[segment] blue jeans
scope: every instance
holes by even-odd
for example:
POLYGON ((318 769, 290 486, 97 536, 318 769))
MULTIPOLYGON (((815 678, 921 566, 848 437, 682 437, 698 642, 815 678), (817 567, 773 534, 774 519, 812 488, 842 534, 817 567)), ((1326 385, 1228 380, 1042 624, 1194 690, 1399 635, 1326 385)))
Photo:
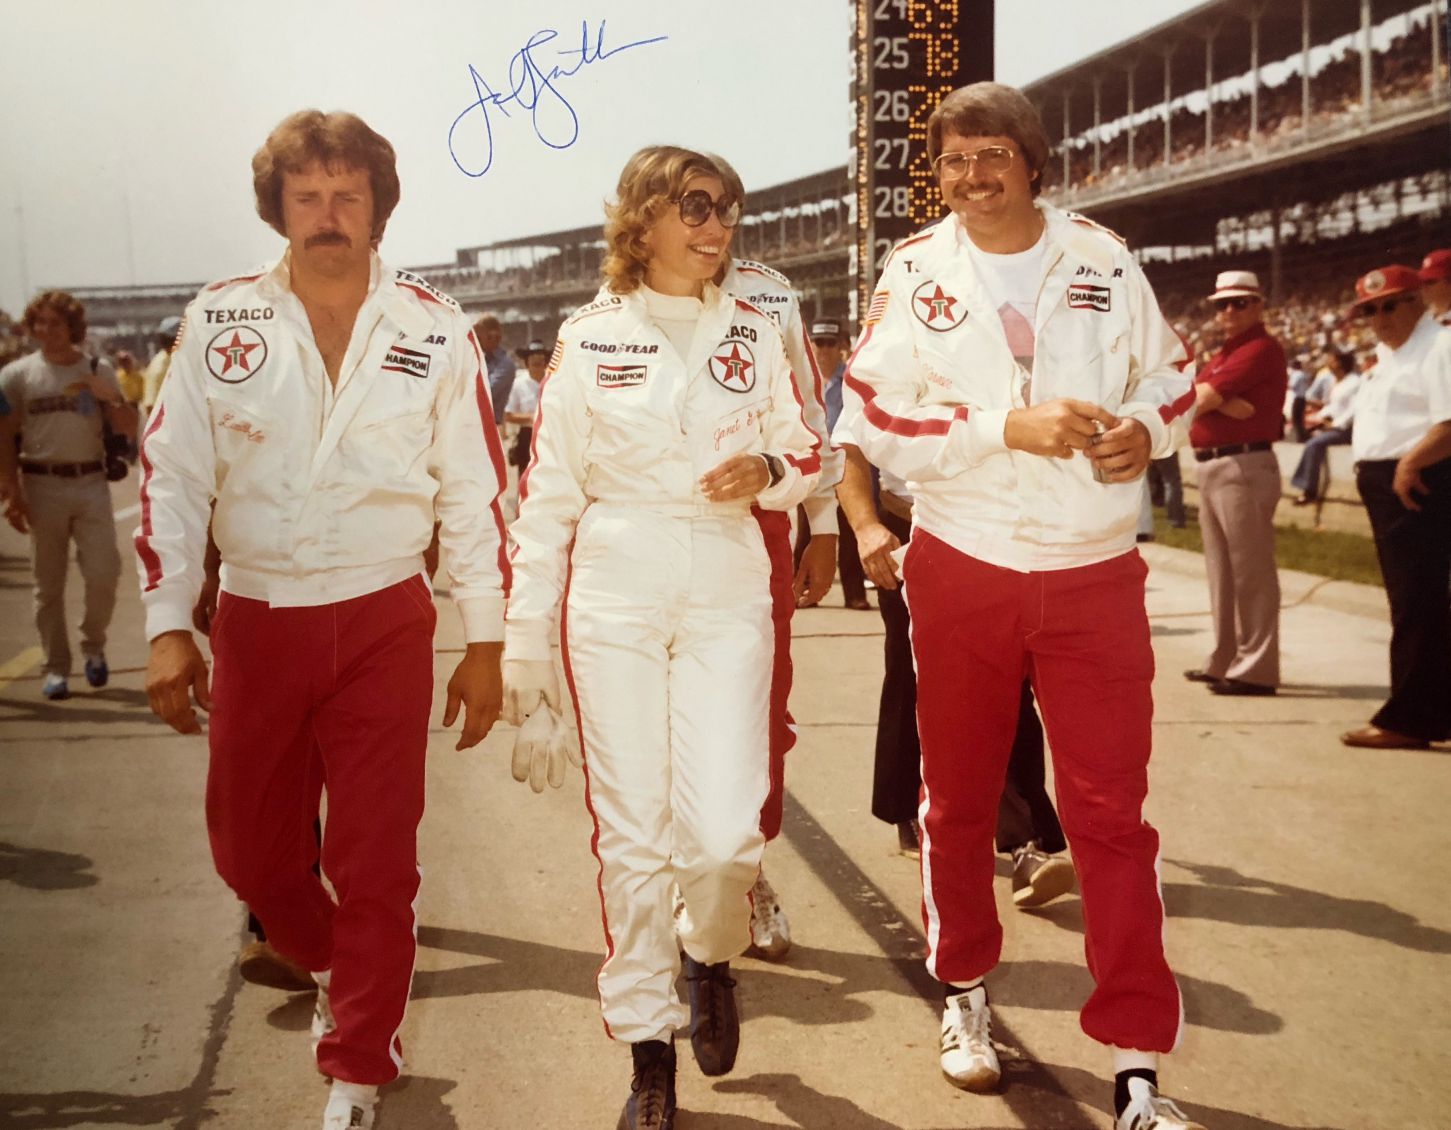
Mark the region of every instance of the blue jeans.
POLYGON ((1306 442, 1301 457, 1291 478, 1291 485, 1309 499, 1318 499, 1322 477, 1328 454, 1327 449, 1332 446, 1345 445, 1351 443, 1351 433, 1349 429, 1329 428, 1316 433, 1306 442))

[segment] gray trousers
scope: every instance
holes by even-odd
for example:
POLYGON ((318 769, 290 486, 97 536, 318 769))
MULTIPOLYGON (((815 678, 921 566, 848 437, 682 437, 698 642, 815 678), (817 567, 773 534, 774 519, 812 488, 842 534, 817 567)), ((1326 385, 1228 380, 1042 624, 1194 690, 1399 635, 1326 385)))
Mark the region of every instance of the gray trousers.
POLYGON ((1273 517, 1281 492, 1280 467, 1272 451, 1225 456, 1199 464, 1198 477, 1201 501, 1199 518, 1203 539, 1214 632, 1214 647, 1203 668, 1209 675, 1271 686, 1279 685, 1279 614, 1280 592, 1276 562, 1273 517))
POLYGON ((102 654, 113 613, 121 565, 109 490, 104 475, 97 473, 74 480, 26 473, 23 484, 30 518, 35 620, 43 652, 43 669, 46 674, 70 675, 71 661, 64 600, 71 540, 76 544, 77 561, 84 583, 84 614, 81 626, 81 651, 88 657, 102 654))

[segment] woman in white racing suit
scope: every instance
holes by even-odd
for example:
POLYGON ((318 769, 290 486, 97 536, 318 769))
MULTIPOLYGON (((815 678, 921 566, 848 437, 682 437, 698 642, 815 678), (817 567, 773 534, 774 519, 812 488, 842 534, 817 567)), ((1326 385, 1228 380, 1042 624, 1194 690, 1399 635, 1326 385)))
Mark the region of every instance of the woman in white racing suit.
POLYGON ((750 944, 751 893, 763 847, 759 816, 768 790, 768 709, 780 651, 772 611, 772 577, 792 570, 787 514, 807 493, 819 470, 818 437, 806 426, 780 334, 772 318, 713 285, 744 209, 738 175, 721 159, 668 145, 645 148, 628 160, 606 217, 605 295, 565 321, 543 385, 515 538, 513 586, 506 618, 505 715, 515 724, 560 699, 549 647, 556 620, 583 753, 607 943, 598 985, 607 1033, 633 1046, 634 1078, 620 1127, 671 1127, 675 1115, 673 1033, 687 1018, 674 986, 683 960, 689 989, 693 1052, 706 1075, 724 1074, 735 1061, 740 1032, 728 963, 750 944), (687 910, 676 934, 671 884, 677 882, 687 910))

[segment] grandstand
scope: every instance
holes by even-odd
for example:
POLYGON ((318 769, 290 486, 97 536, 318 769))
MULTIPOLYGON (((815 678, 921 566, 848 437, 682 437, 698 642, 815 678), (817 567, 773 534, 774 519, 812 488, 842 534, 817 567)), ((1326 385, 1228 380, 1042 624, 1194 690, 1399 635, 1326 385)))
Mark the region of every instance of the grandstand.
MULTIPOLYGON (((1335 308, 1357 273, 1389 261, 1414 262, 1429 246, 1444 245, 1451 198, 1445 0, 1211 0, 1124 43, 1073 64, 1026 88, 1059 145, 1050 163, 1045 196, 1120 231, 1138 251, 1163 301, 1194 335, 1198 299, 1224 263, 1259 270, 1270 286, 1273 303, 1293 310, 1291 346, 1313 348, 1325 334, 1320 315, 1335 308)), ((453 262, 412 267, 473 311, 499 314, 511 344, 553 333, 560 320, 597 290, 602 244, 599 226, 592 226, 460 248, 453 262)), ((808 316, 848 310, 853 187, 846 166, 751 192, 735 252, 769 263, 794 278, 808 316)), ((98 333, 133 342, 194 294, 198 284, 72 289, 86 304, 98 333)))

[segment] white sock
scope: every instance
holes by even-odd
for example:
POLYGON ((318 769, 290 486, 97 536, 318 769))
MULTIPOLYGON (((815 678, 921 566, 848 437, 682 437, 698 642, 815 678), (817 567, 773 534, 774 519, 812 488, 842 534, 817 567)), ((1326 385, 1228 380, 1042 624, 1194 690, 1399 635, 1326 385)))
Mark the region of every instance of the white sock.
POLYGON ((332 1082, 331 1095, 343 1098, 351 1103, 361 1105, 369 1105, 376 1101, 378 1090, 378 1085, 359 1084, 336 1079, 332 1082))
POLYGON ((1111 1046, 1113 1071, 1115 1075, 1128 1070, 1145 1070, 1157 1072, 1159 1065, 1158 1053, 1141 1051, 1134 1049, 1127 1049, 1111 1046))

